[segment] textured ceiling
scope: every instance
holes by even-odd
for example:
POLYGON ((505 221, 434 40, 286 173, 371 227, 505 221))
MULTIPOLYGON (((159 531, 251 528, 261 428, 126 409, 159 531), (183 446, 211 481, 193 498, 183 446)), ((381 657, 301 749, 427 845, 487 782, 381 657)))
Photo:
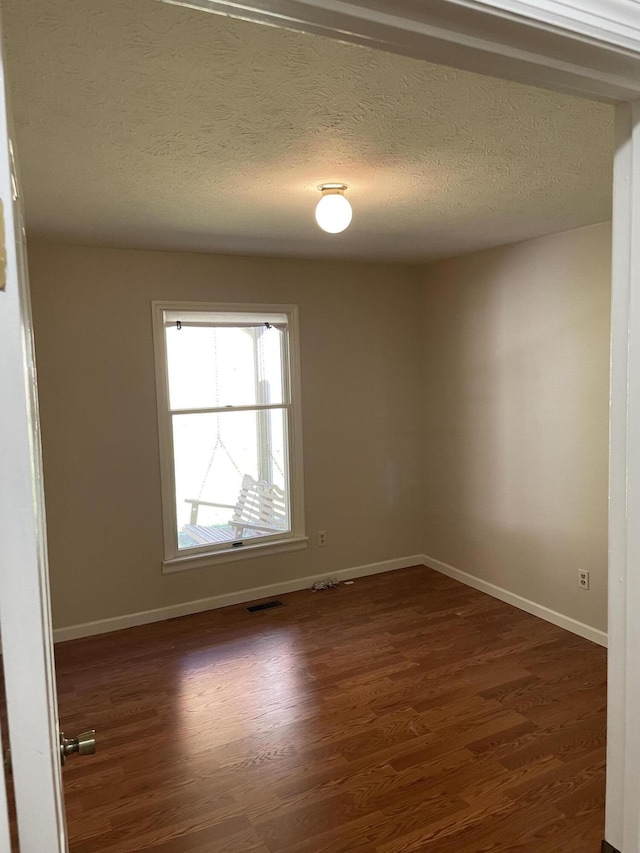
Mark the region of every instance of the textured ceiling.
POLYGON ((383 259, 415 262, 511 242, 610 218, 613 108, 318 37, 265 27, 147 0, 2 0, 5 40, 29 235, 86 244, 211 251, 383 259), (351 229, 335 237, 320 232, 313 219, 318 183, 344 181, 355 212, 351 229))

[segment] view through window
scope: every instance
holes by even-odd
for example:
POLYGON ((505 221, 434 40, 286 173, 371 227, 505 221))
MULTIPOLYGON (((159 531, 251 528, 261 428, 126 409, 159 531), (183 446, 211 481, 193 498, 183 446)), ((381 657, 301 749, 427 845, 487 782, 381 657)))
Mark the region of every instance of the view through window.
POLYGON ((183 310, 162 311, 166 365, 166 402, 171 450, 177 551, 238 547, 266 537, 286 537, 291 535, 290 487, 290 438, 291 402, 289 320, 287 313, 183 310))

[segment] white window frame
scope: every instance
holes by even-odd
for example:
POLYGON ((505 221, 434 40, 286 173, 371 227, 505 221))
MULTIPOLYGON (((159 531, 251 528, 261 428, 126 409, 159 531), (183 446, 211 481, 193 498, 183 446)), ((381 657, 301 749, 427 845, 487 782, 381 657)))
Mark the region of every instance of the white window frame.
POLYGON ((164 544, 163 573, 171 573, 307 547, 308 538, 305 534, 301 386, 300 370, 298 308, 291 304, 215 303, 177 301, 151 301, 152 313, 157 399, 164 544), (231 546, 205 546, 178 550, 172 417, 169 399, 168 368, 164 315, 166 311, 248 313, 283 314, 287 316, 287 342, 289 402, 284 402, 282 408, 287 409, 290 532, 246 540, 241 549, 231 546))

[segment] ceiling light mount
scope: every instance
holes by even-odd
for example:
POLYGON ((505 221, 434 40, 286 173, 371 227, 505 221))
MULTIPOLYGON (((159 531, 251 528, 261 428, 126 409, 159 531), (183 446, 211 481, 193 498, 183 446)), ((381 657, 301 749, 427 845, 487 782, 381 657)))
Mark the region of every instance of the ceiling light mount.
POLYGON ((344 194, 348 187, 342 183, 323 183, 318 188, 322 196, 316 207, 315 215, 317 223, 324 231, 334 234, 344 231, 350 224, 352 217, 352 208, 344 194))
POLYGON ((348 188, 347 184, 339 183, 324 183, 318 186, 318 190, 323 193, 338 193, 343 194, 348 188))

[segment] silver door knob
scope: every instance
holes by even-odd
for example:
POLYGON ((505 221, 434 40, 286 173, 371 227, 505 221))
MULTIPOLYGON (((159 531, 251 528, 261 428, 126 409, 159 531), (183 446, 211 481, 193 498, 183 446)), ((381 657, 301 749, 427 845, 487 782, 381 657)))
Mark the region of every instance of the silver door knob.
POLYGON ((68 739, 64 737, 64 733, 60 731, 60 754, 62 766, 64 764, 67 756, 74 754, 83 755, 95 754, 96 748, 96 730, 90 730, 80 734, 74 738, 68 739))

